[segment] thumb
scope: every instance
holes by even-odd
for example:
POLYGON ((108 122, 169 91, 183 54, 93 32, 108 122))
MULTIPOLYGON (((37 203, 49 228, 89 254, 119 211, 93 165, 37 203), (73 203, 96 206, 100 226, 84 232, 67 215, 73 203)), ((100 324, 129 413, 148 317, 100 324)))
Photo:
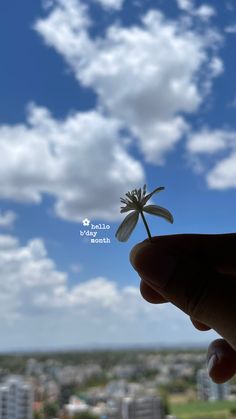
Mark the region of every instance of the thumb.
POLYGON ((132 249, 130 257, 132 264, 142 278, 146 282, 167 300, 171 302, 187 314, 218 332, 236 351, 236 261, 234 251, 236 243, 236 235, 231 234, 227 235, 182 235, 155 237, 152 242, 147 240, 137 245, 132 249))

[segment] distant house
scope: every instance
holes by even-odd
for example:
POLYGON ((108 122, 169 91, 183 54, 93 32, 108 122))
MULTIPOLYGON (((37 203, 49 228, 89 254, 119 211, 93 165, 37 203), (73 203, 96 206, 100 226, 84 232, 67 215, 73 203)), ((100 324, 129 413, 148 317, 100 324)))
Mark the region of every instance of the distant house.
POLYGON ((133 398, 127 398, 123 399, 122 408, 122 419, 164 419, 165 416, 163 411, 163 407, 161 401, 158 397, 148 396, 133 398))
POLYGON ((69 402, 69 403, 64 406, 66 413, 67 413, 72 417, 77 413, 87 412, 89 408, 89 407, 86 403, 75 396, 71 396, 69 402))

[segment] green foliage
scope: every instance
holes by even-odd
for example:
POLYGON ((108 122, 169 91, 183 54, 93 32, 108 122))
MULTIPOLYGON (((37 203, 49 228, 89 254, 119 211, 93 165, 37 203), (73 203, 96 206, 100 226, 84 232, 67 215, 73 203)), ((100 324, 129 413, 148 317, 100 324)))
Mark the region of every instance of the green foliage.
POLYGON ((230 410, 236 407, 236 402, 224 400, 224 401, 209 402, 205 401, 197 401, 185 403, 171 404, 171 414, 176 415, 178 419, 230 419, 230 410))
MULTIPOLYGON (((83 391, 91 387, 97 387, 104 386, 108 384, 110 380, 111 379, 107 378, 105 374, 103 374, 98 376, 97 376, 87 379, 85 383, 79 387, 79 392, 83 391)), ((75 391, 74 391, 74 394, 79 393, 75 391)))
POLYGON ((138 349, 112 350, 93 350, 84 352, 82 351, 52 352, 21 354, 15 354, 11 355, 5 354, 0 355, 0 368, 6 369, 10 372, 17 373, 24 373, 27 360, 33 358, 40 362, 44 362, 49 359, 53 359, 60 362, 64 365, 75 365, 82 364, 84 365, 92 363, 97 363, 105 370, 113 366, 117 363, 122 364, 136 364, 142 361, 143 356, 159 354, 164 357, 169 355, 170 353, 174 355, 187 352, 193 354, 204 354, 206 350, 186 348, 182 350, 178 348, 169 350, 167 349, 158 350, 152 349, 138 349))
POLYGON ((33 418, 36 419, 44 419, 43 416, 43 414, 39 412, 34 412, 34 414, 33 418))
POLYGON ((73 419, 99 419, 99 417, 88 412, 81 412, 83 413, 79 413, 73 416, 73 419))
POLYGON ((166 391, 164 387, 159 387, 159 394, 162 401, 164 413, 166 415, 170 415, 171 413, 170 405, 169 400, 168 392, 166 391))
POLYGON ((229 419, 229 417, 227 413, 218 413, 214 412, 216 413, 202 414, 193 415, 185 417, 183 418, 185 419, 229 419))
MULTIPOLYGON (((178 378, 175 378, 171 380, 168 384, 165 384, 159 387, 162 389, 164 389, 167 394, 176 394, 185 393, 185 392, 190 390, 191 389, 195 389, 196 385, 195 381, 194 383, 194 377, 192 380, 182 377, 178 378)), ((196 377, 195 380, 196 382, 196 377)))
POLYGON ((45 403, 44 408, 44 417, 48 419, 52 419, 56 417, 58 414, 59 409, 57 404, 55 403, 45 403))

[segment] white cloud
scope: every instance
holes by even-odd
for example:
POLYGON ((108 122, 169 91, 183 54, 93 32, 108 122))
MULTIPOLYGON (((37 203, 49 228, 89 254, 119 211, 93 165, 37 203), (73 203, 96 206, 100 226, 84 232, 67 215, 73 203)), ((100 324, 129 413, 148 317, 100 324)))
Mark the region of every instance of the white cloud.
POLYGON ((196 169, 202 168, 200 171, 205 173, 206 181, 210 189, 219 189, 219 190, 236 187, 236 131, 224 130, 211 130, 208 128, 203 128, 200 132, 192 133, 189 137, 187 145, 187 149, 191 157, 194 156, 193 163, 196 169), (204 160, 205 156, 211 159, 211 165, 207 161, 207 168, 204 164, 204 160))
POLYGON ((210 18, 214 16, 216 14, 216 10, 211 6, 207 4, 203 4, 197 8, 194 1, 192 0, 176 0, 179 8, 181 10, 188 13, 191 17, 196 17, 203 21, 208 22, 210 18))
POLYGON ((207 182, 210 188, 220 190, 232 188, 236 188, 236 151, 230 154, 227 158, 224 158, 216 164, 214 168, 207 174, 207 182))
POLYGON ((225 32, 229 34, 236 34, 236 24, 231 24, 233 25, 230 25, 226 27, 225 28, 225 32))
POLYGON ((162 164, 168 152, 174 149, 176 144, 189 129, 185 119, 187 114, 196 113, 207 91, 211 86, 212 79, 223 71, 222 63, 216 54, 216 46, 219 41, 218 34, 211 30, 200 35, 198 31, 177 21, 168 21, 159 11, 150 11, 143 17, 139 26, 135 25, 127 28, 116 25, 109 27, 104 37, 91 38, 88 30, 92 24, 88 14, 88 7, 77 0, 56 0, 50 5, 47 17, 37 21, 35 27, 47 44, 54 47, 66 60, 75 73, 79 82, 94 89, 98 96, 98 109, 90 112, 72 114, 63 120, 55 120, 47 109, 33 105, 29 108, 26 124, 0 126, 0 152, 3 160, 0 169, 0 198, 11 199, 18 201, 40 203, 45 193, 55 197, 55 213, 66 220, 81 221, 85 216, 94 219, 115 220, 119 217, 118 200, 130 188, 139 186, 144 180, 144 173, 141 164, 128 153, 128 139, 121 132, 127 131, 137 139, 140 149, 148 162, 162 164), (213 46, 213 55, 209 49, 213 46), (208 74, 202 79, 202 73, 208 74))
POLYGON ((94 1, 101 4, 104 8, 109 8, 117 10, 120 10, 122 7, 124 0, 92 0, 94 1))
POLYGON ((30 312, 35 305, 35 299, 37 295, 43 292, 48 292, 55 287, 64 284, 66 279, 66 275, 56 270, 53 261, 48 258, 43 242, 40 239, 30 240, 26 246, 20 246, 19 242, 15 237, 0 235, 0 303, 1 318, 8 320, 13 319, 30 312))
POLYGON ((222 65, 215 52, 213 58, 210 49, 219 43, 219 36, 213 30, 200 32, 183 24, 179 21, 168 21, 159 11, 150 11, 144 16, 140 25, 132 26, 127 28, 115 25, 109 27, 104 37, 90 38, 85 15, 80 26, 71 20, 71 10, 81 15, 81 3, 70 0, 60 0, 47 18, 36 21, 35 28, 47 44, 54 47, 66 60, 74 72, 79 82, 94 89, 98 96, 100 106, 113 117, 118 118, 130 131, 137 139, 140 147, 147 161, 154 163, 163 163, 167 152, 173 149, 175 145, 185 134, 187 126, 183 114, 196 113, 204 96, 211 86, 212 79, 222 71, 222 65), (58 27, 62 27, 64 31, 57 31, 58 27), (204 75, 204 82, 200 75, 204 75))
POLYGON ((124 288, 120 290, 116 284, 104 278, 99 277, 69 288, 68 277, 67 273, 58 271, 53 260, 49 258, 43 240, 38 238, 31 240, 24 246, 19 243, 18 239, 12 236, 0 235, 0 295, 1 300, 6 302, 6 305, 1 304, 0 308, 4 317, 13 316, 26 316, 56 309, 75 308, 79 311, 86 308, 88 316, 94 311, 98 311, 104 308, 112 312, 119 312, 123 315, 125 310, 127 312, 136 310, 136 303, 138 292, 136 288, 124 288), (133 295, 135 302, 132 306, 125 307, 125 300, 129 296, 132 301, 133 295))
POLYGON ((230 0, 226 2, 226 10, 230 13, 235 11, 235 0, 230 0))
POLYGON ((204 21, 210 21, 208 20, 216 14, 216 13, 215 9, 213 7, 206 4, 203 4, 197 9, 193 12, 194 15, 198 17, 204 21))
POLYGON ((151 126, 148 124, 141 126, 136 125, 133 129, 134 134, 140 138, 140 148, 146 157, 146 161, 150 163, 154 163, 163 164, 166 153, 174 149, 175 145, 181 138, 188 128, 187 124, 182 117, 177 117, 164 121, 160 121, 155 124, 154 120, 151 126))
POLYGON ((177 0, 177 3, 179 8, 184 11, 188 11, 188 12, 193 10, 194 6, 194 4, 193 0, 177 0))
POLYGON ((119 197, 125 193, 130 188, 136 187, 145 180, 141 164, 128 154, 125 137, 120 134, 121 124, 116 120, 105 117, 96 111, 72 114, 63 120, 55 120, 46 108, 39 108, 33 105, 28 109, 27 123, 13 126, 0 126, 0 150, 2 163, 0 169, 0 197, 25 202, 40 202, 43 195, 47 193, 56 198, 55 209, 58 216, 73 221, 81 221, 85 216, 94 219, 114 220, 119 218, 119 197))
POLYGON ((83 270, 83 266, 79 263, 75 263, 70 266, 70 270, 74 273, 79 273, 83 270))
POLYGON ((192 133, 189 138, 187 145, 188 151, 192 153, 203 154, 212 154, 224 150, 231 145, 235 144, 236 138, 236 132, 227 131, 221 130, 211 130, 207 128, 203 128, 200 132, 192 133))
POLYGON ((2 340, 2 349, 17 349, 21 347, 27 349, 42 347, 46 348, 100 344, 122 344, 158 342, 175 342, 183 338, 186 342, 193 337, 198 341, 198 334, 193 332, 190 323, 184 314, 169 305, 150 305, 141 298, 138 288, 130 285, 120 287, 115 282, 103 277, 97 277, 70 287, 67 273, 58 270, 53 260, 49 258, 43 240, 38 238, 31 240, 23 246, 15 237, 0 235, 0 329, 2 340))
POLYGON ((235 108, 236 106, 236 95, 235 95, 231 102, 227 105, 230 107, 231 107, 235 108))
POLYGON ((218 57, 213 57, 209 64, 209 70, 211 71, 212 77, 216 77, 223 73, 224 69, 224 65, 222 60, 218 57))
POLYGON ((58 52, 63 55, 66 59, 72 63, 80 60, 80 50, 85 47, 87 48, 86 53, 91 55, 92 49, 87 30, 92 24, 88 15, 88 8, 78 0, 55 0, 54 3, 55 7, 51 11, 48 17, 43 19, 39 19, 34 26, 37 31, 43 35, 43 38, 47 45, 55 47, 58 52), (60 31, 56 30, 60 26, 60 31))
POLYGON ((12 227, 17 217, 17 215, 14 211, 10 210, 4 211, 6 212, 1 212, 1 209, 0 211, 0 227, 7 228, 12 227))

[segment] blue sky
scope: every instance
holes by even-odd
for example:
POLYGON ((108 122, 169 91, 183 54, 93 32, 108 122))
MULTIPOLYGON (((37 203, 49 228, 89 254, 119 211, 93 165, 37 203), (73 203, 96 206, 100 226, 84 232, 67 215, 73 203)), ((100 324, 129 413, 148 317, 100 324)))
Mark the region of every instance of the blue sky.
POLYGON ((235 231, 236 145, 236 104, 235 69, 236 3, 232 0, 219 3, 184 0, 147 1, 131 0, 63 0, 41 1, 21 3, 5 2, 0 6, 0 50, 1 60, 0 83, 0 154, 2 158, 0 170, 0 294, 0 331, 2 338, 1 350, 151 344, 205 343, 215 336, 213 332, 201 333, 193 329, 188 319, 171 305, 151 306, 140 297, 138 279, 128 262, 129 251, 136 242, 145 239, 144 227, 141 223, 126 244, 115 241, 114 234, 120 222, 119 197, 129 190, 147 183, 149 191, 160 185, 167 188, 154 200, 174 213, 175 223, 171 225, 160 219, 149 219, 151 231, 155 234, 202 233, 222 233, 235 231), (109 237, 111 244, 92 244, 79 234, 86 229, 81 222, 87 217, 92 223, 110 225, 110 230, 98 230, 97 237, 109 237))

